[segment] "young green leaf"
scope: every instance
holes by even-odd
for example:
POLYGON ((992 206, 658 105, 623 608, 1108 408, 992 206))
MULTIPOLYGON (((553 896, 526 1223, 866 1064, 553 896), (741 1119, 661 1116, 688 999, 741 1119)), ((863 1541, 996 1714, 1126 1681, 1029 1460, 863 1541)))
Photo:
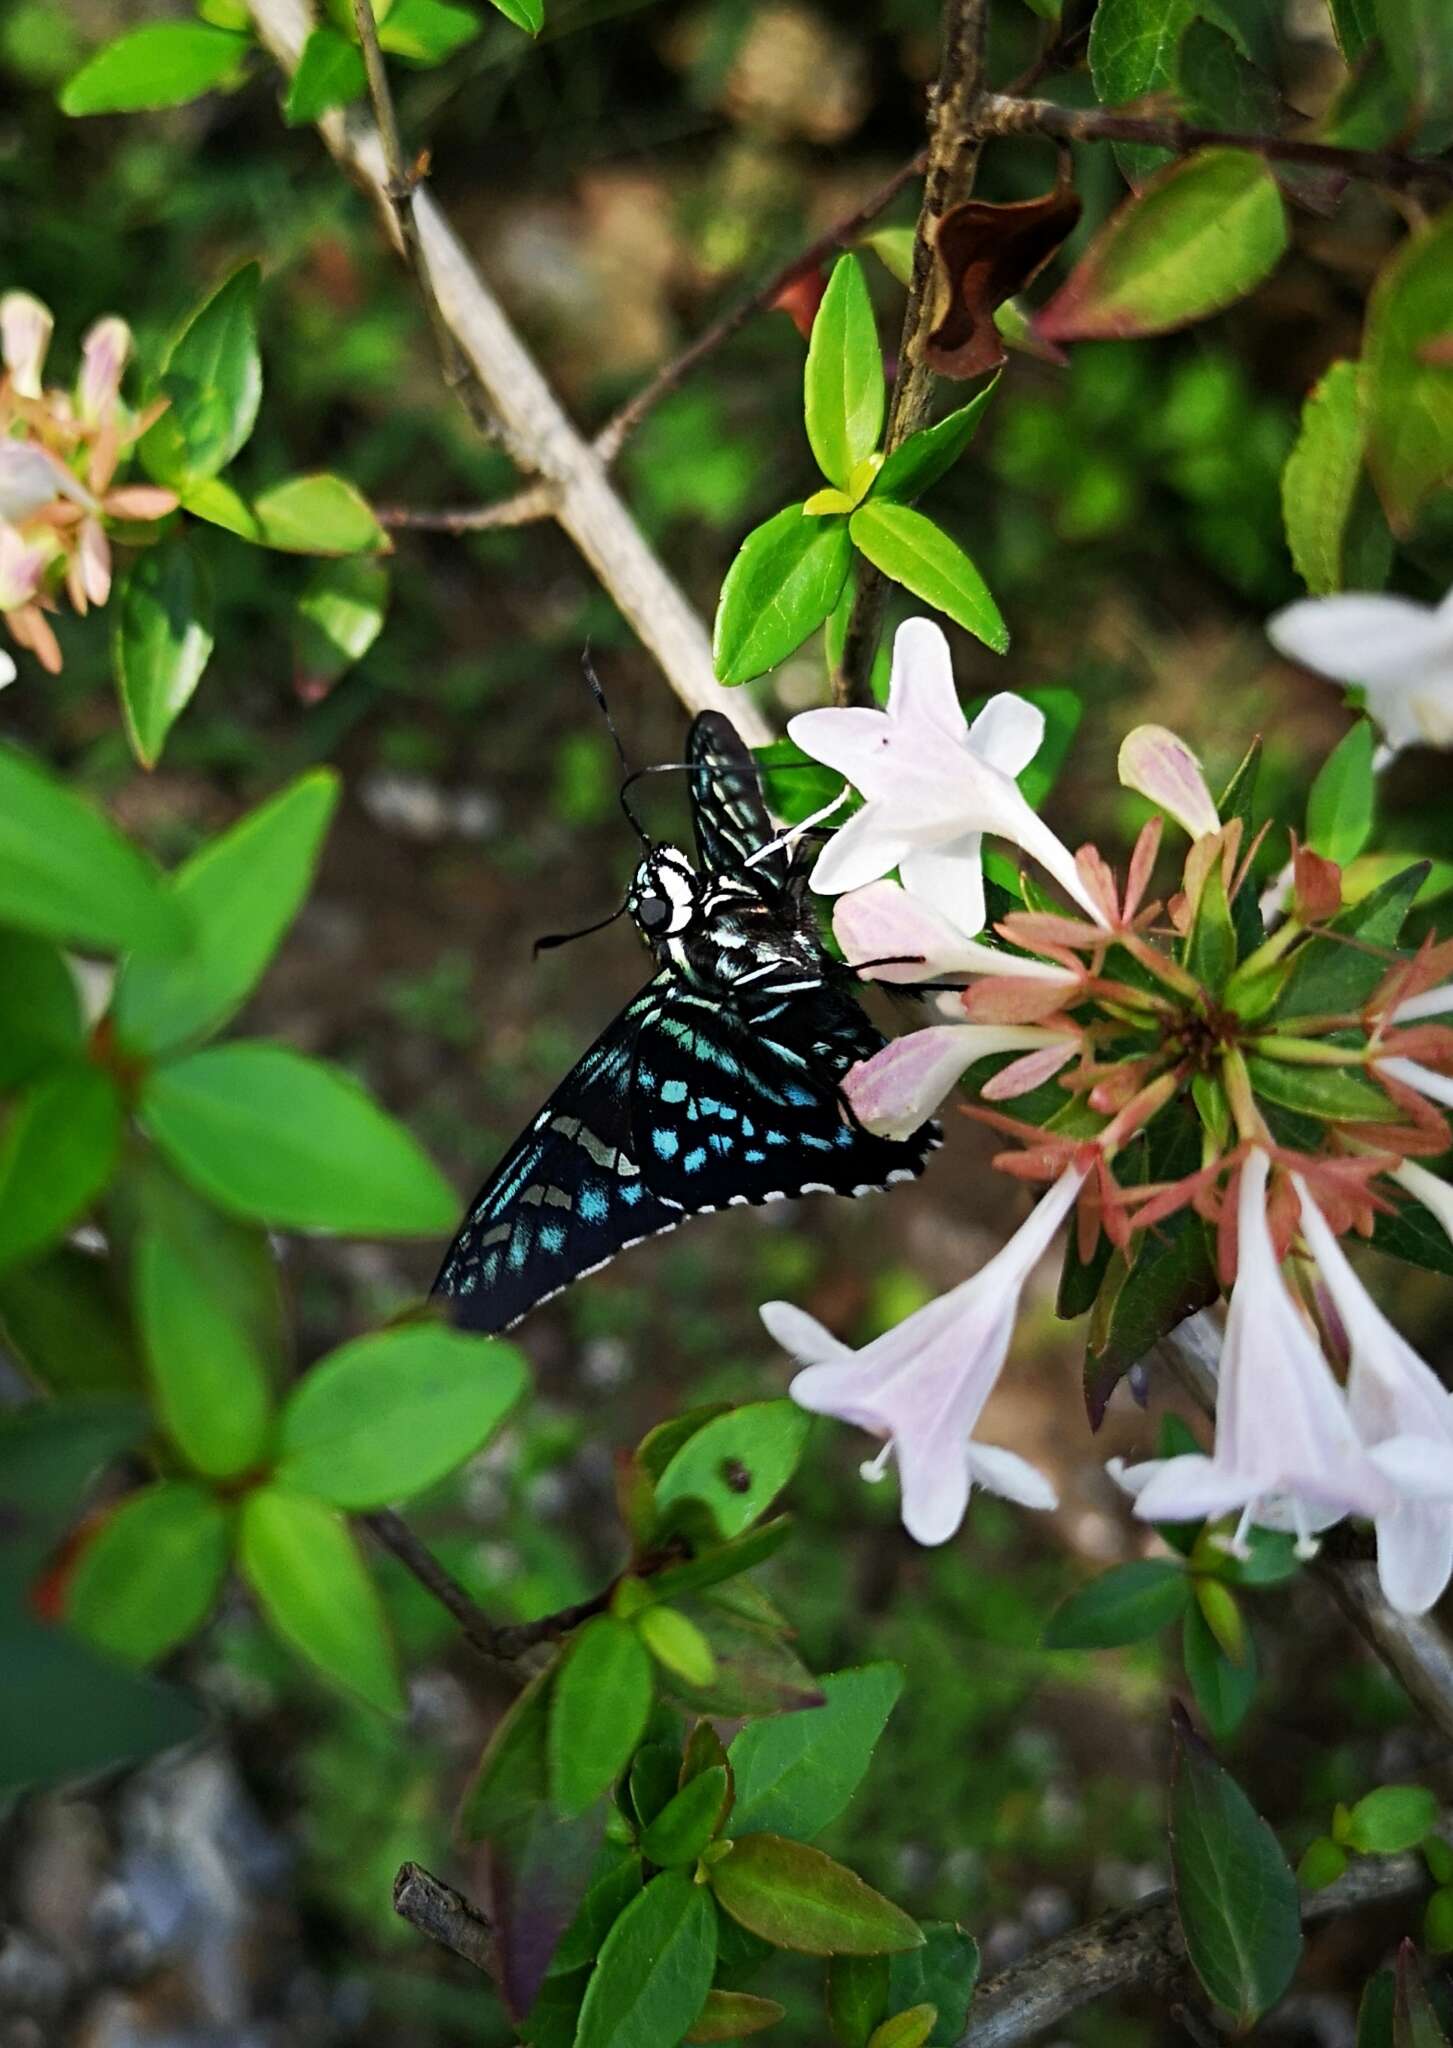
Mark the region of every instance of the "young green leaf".
POLYGON ((867 1771, 879 1738, 903 1687, 903 1671, 896 1664, 879 1663, 823 1677, 824 1705, 750 1722, 734 1738, 729 1753, 735 1780, 734 1824, 739 1831, 783 1833, 806 1839, 820 1832, 844 1810, 867 1771))
POLYGON ((452 1191, 408 1133, 375 1105, 358 1084, 343 1072, 266 1042, 241 1042, 195 1052, 149 1074, 140 1093, 139 1115, 150 1135, 182 1176, 226 1210, 283 1228, 385 1235, 432 1235, 452 1227, 458 1204, 452 1191))
POLYGON ((272 1628, 332 1681, 388 1715, 401 1715, 406 1704, 380 1599, 344 1518, 312 1497, 269 1484, 250 1493, 241 1507, 238 1562, 272 1628))
POLYGON ((1416 1847, 1436 1823, 1439 1805, 1433 1792, 1421 1786, 1383 1786, 1364 1796, 1353 1808, 1345 1839, 1348 1846, 1364 1854, 1396 1854, 1416 1847))
POLYGON ((1318 1891, 1337 1881, 1345 1872, 1348 1862, 1347 1853, 1341 1845, 1326 1835, 1315 1838, 1303 1853, 1296 1870, 1298 1883, 1307 1892, 1318 1891))
POLYGON ((97 1647, 132 1664, 153 1662, 195 1632, 210 1612, 226 1571, 230 1545, 227 1513, 212 1493, 189 1481, 163 1480, 129 1495, 85 1543, 66 1590, 67 1618, 97 1647))
POLYGON ((741 1536, 766 1509, 795 1472, 811 1428, 811 1417, 789 1400, 749 1404, 714 1418, 693 1434, 668 1463, 656 1483, 656 1506, 662 1513, 679 1501, 703 1501, 724 1541, 741 1536))
POLYGON ((543 0, 491 0, 491 4, 516 26, 533 36, 539 34, 544 24, 544 9, 543 0))
POLYGON ((1211 1631, 1200 1605, 1187 1609, 1182 1623, 1182 1654, 1188 1680, 1202 1716, 1216 1741, 1228 1741, 1243 1721, 1255 1696, 1258 1677, 1254 1640, 1247 1632, 1243 1659, 1233 1662, 1211 1631))
POLYGON ((1397 1960, 1391 2031, 1392 2048, 1449 2048, 1448 2040, 1429 1995, 1417 1963, 1416 1952, 1411 1941, 1405 1940, 1400 1947, 1397 1960))
POLYGON ((229 1319, 205 1268, 195 1265, 160 1230, 144 1230, 133 1257, 134 1299, 160 1423, 185 1459, 197 1470, 212 1478, 231 1478, 260 1463, 267 1449, 271 1423, 271 1394, 266 1370, 245 1329, 229 1319))
POLYGON ((382 628, 389 595, 389 571, 380 561, 363 556, 321 561, 312 572, 298 601, 293 622, 293 652, 300 682, 315 690, 329 688, 370 649, 382 628))
POLYGON ((716 1965, 718 1924, 709 1892, 681 1871, 668 1871, 653 1879, 621 1915, 603 1944, 581 2008, 575 2048, 675 2048, 703 2008, 716 1965))
MULTIPOLYGON (((1100 0, 1093 18, 1087 54, 1096 95, 1103 106, 1112 107, 1174 89, 1179 43, 1194 14, 1193 0, 1100 0)), ((1127 178, 1138 184, 1167 159, 1165 151, 1142 144, 1117 144, 1114 151, 1127 178)))
POLYGON ((1427 863, 1410 864, 1339 916, 1320 934, 1300 948, 1274 1014, 1278 1018, 1329 1013, 1355 1009, 1364 1002, 1387 972, 1386 950, 1396 944, 1406 915, 1427 875, 1427 863))
POLYGON ((1428 358, 1426 347, 1453 332, 1453 216, 1446 212, 1405 242, 1381 273, 1369 300, 1364 349, 1368 461, 1391 526, 1399 535, 1409 532, 1427 495, 1453 475, 1453 376, 1445 364, 1428 358))
POLYGON ((882 359, 873 312, 862 267, 853 255, 843 255, 836 263, 813 322, 804 376, 804 414, 808 440, 822 473, 841 490, 847 491, 857 464, 876 449, 883 425, 886 393, 882 359))
POLYGON ((643 1887, 642 1859, 635 1853, 607 1843, 600 1854, 607 1867, 591 1882, 570 1925, 555 1950, 547 1974, 551 1977, 569 1974, 594 1962, 611 1927, 643 1887))
POLYGON ((448 0, 395 0, 378 27, 380 46, 387 53, 421 65, 438 65, 479 35, 481 22, 471 9, 453 4, 448 0))
POLYGON ((1042 1635, 1043 1647, 1054 1650, 1102 1648, 1144 1640, 1183 1615, 1190 1597, 1190 1582, 1182 1566, 1170 1560, 1135 1560, 1110 1569, 1071 1594, 1052 1614, 1042 1635))
POLYGON ((997 373, 976 397, 940 421, 909 436, 886 459, 873 484, 869 497, 911 504, 953 467, 969 444, 998 383, 997 373))
POLYGON ((117 599, 112 641, 113 667, 128 736, 138 760, 147 768, 156 766, 171 726, 193 696, 214 646, 214 612, 211 582, 203 561, 184 537, 176 534, 141 554, 123 580, 117 599))
POLYGON ((334 474, 323 473, 293 477, 259 494, 250 507, 260 545, 281 551, 324 556, 345 556, 386 551, 391 543, 364 498, 352 483, 334 474))
POLYGON ((897 1906, 865 1884, 856 1874, 810 1846, 769 1832, 738 1836, 729 1855, 710 1867, 709 1881, 720 1905, 734 1920, 774 1946, 812 1955, 879 1955, 920 1947, 925 1939, 917 1924, 897 1906))
POLYGON ((688 1780, 643 1831, 640 1840, 641 1852, 648 1862, 665 1867, 692 1865, 724 1825, 731 1803, 731 1773, 726 1765, 716 1765, 688 1780))
POLYGON ((925 2038, 925 2048, 953 2048, 966 2034, 971 1999, 979 1975, 980 1957, 977 1943, 961 1927, 949 1922, 923 1922, 924 1946, 890 1958, 888 2008, 894 2011, 925 2003, 934 2009, 937 2017, 925 2038))
POLYGON ((666 1605, 655 1605, 645 1609, 637 1618, 635 1625, 640 1638, 651 1654, 666 1671, 690 1688, 709 1688, 716 1676, 716 1661, 708 1638, 693 1621, 679 1610, 666 1605))
POLYGON ((51 1068, 75 1059, 83 1039, 81 1009, 75 980, 61 952, 47 941, 27 933, 0 929, 0 1094, 7 1094, 51 1068))
POLYGON ((734 2042, 771 2027, 787 2016, 785 2008, 775 2000, 740 1991, 713 1989, 708 1993, 698 2018, 682 2039, 689 2044, 734 2042))
POLYGON ((1246 295, 1273 270, 1286 248, 1287 232, 1282 196, 1270 169, 1259 157, 1235 150, 1211 148, 1170 166, 1111 217, 1059 290, 1033 321, 1039 339, 1056 344, 1094 339, 1125 339, 1173 331, 1209 316, 1246 295))
POLYGON ((833 2039, 840 2048, 865 2048, 888 2008, 891 1960, 886 1956, 834 1956, 829 1963, 827 1977, 827 2008, 833 2039))
POLYGON ((337 773, 320 768, 308 772, 193 855, 173 876, 171 894, 187 915, 192 935, 190 947, 163 960, 131 958, 124 964, 115 989, 111 1014, 125 1046, 154 1057, 217 1030, 239 1009, 264 972, 311 886, 320 849, 339 796, 337 773))
POLYGON ((808 517, 800 505, 791 505, 747 534, 724 578, 714 626, 713 657, 716 675, 724 684, 740 684, 771 669, 793 652, 833 610, 848 574, 852 553, 846 522, 840 517, 808 517))
POLYGON ((548 1748, 551 1794, 556 1810, 565 1815, 580 1814, 611 1786, 625 1768, 644 1731, 654 1695, 651 1662, 634 1629, 612 1614, 595 1616, 578 1631, 565 1654, 554 1683, 549 1718, 548 1748))
POLYGON ((127 1392, 140 1386, 142 1375, 125 1307, 115 1287, 112 1261, 69 1245, 58 1245, 41 1258, 31 1259, 0 1276, 0 1331, 13 1354, 37 1386, 57 1396, 127 1392))
POLYGON ((924 2048, 932 2036, 938 2019, 937 2007, 924 2003, 898 2012, 878 2026, 870 2038, 867 2048, 924 2048))
POLYGON ((1245 1063, 1255 1094, 1299 1114, 1322 1118, 1349 1118, 1361 1121, 1394 1122, 1401 1117, 1398 1108, 1382 1090, 1354 1067, 1314 1066, 1283 1062, 1254 1054, 1245 1063))
POLYGON ((122 1131, 122 1108, 113 1079, 95 1066, 79 1063, 51 1071, 16 1097, 0 1136, 0 1268, 15 1264, 55 1241, 85 1212, 111 1179, 119 1156, 122 1131))
POLYGON ((334 28, 324 25, 310 30, 284 102, 284 120, 289 127, 313 122, 332 107, 344 106, 361 97, 366 88, 366 75, 361 51, 334 28))
POLYGON ((1009 631, 981 575, 966 553, 930 519, 910 507, 887 500, 872 499, 857 508, 847 523, 852 542, 877 569, 918 597, 949 616, 998 654, 1008 651, 1009 631))
POLYGON ((523 1356, 511 1344, 461 1333, 430 1321, 381 1331, 346 1344, 315 1365, 293 1389, 280 1419, 277 1473, 280 1482, 349 1510, 372 1508, 419 1493, 472 1456, 494 1432, 524 1392, 528 1376, 523 1356))
POLYGON ((1344 361, 1332 365, 1304 403, 1298 439, 1283 467, 1281 493, 1284 525, 1293 561, 1312 595, 1324 595, 1346 588, 1379 588, 1385 577, 1391 553, 1391 539, 1363 471, 1364 431, 1360 365, 1344 361))
POLYGON ((93 809, 17 750, 0 746, 0 923, 81 945, 111 950, 171 951, 186 938, 186 918, 166 895, 156 870, 93 809))
POLYGON ((180 492, 216 476, 250 438, 260 402, 262 378, 256 331, 256 300, 261 270, 255 262, 239 268, 197 309, 170 347, 160 376, 159 394, 168 400, 167 410, 150 427, 138 446, 142 463, 155 480, 180 492))
POLYGON ((243 63, 253 44, 250 37, 199 24, 179 21, 141 26, 106 43, 64 84, 58 97, 61 110, 70 117, 160 109, 182 105, 212 89, 228 89, 241 82, 243 63))
POLYGON ((1171 1791, 1170 1842, 1175 1900, 1189 1958, 1206 1993, 1244 2028, 1281 1997, 1295 1972, 1302 1948, 1299 1901, 1295 1879, 1272 1833, 1233 1780, 1183 1721, 1177 1718, 1171 1791))
POLYGON ((1307 812, 1307 842, 1314 852, 1345 867, 1364 847, 1372 830, 1375 787, 1373 768, 1374 736, 1370 720, 1360 718, 1343 737, 1319 770, 1309 794, 1307 812))

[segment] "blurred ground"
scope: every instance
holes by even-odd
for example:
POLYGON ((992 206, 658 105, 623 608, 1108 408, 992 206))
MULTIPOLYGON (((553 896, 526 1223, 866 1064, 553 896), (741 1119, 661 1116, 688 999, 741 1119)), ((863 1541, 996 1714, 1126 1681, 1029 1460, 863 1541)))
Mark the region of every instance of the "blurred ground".
MULTIPOLYGON (((414 1127, 467 1192, 642 975, 642 957, 620 928, 533 963, 529 942, 613 907, 633 856, 614 804, 612 755, 577 669, 588 636, 634 756, 673 759, 685 721, 563 539, 546 526, 474 540, 401 537, 391 624, 363 667, 320 700, 293 662, 287 613, 304 572, 218 540, 218 655, 154 776, 129 767, 105 676, 104 621, 69 627, 65 676, 7 692, 0 724, 68 766, 168 860, 313 760, 337 761, 347 788, 316 893, 243 1026, 347 1063, 414 1127)), ((449 1871, 448 1811, 503 1695, 458 1652, 421 1595, 391 1572, 388 1591, 418 1675, 406 1738, 323 1696, 260 1637, 240 1602, 184 1664, 227 1715, 225 1740, 126 1782, 22 1806, 0 1822, 0 1902, 19 1933, 0 1952, 0 2048, 430 2048, 504 2038, 484 1992, 390 1917, 389 1882, 406 1855, 449 1871)), ((978 558, 1016 634, 1008 664, 961 642, 965 691, 1057 684, 1083 698, 1084 725, 1050 809, 1063 836, 1121 847, 1138 814, 1113 781, 1120 733, 1148 714, 1185 732, 1221 780, 1260 728, 1268 797, 1301 789, 1315 754, 1343 728, 1335 695, 1271 661, 1259 623, 1296 588, 1281 540, 1275 478, 1307 384, 1356 338, 1357 296, 1397 223, 1354 193, 1334 226, 1303 216, 1297 253, 1255 304, 1161 347, 1082 348, 1067 372, 1015 358, 981 446, 943 494, 948 521, 978 558)), ((990 1433, 1053 1471, 1063 1506, 1039 1521, 984 1499, 944 1553, 919 1553, 898 1532, 890 1489, 864 1489, 850 1433, 821 1426, 792 1499, 802 1531, 773 1574, 815 1668, 898 1655, 910 1684, 872 1777, 835 1839, 872 1882, 980 1932, 992 1963, 1160 1880, 1164 1710, 1175 1650, 1048 1656, 1035 1646, 1049 1607, 1079 1576, 1140 1546, 1099 1465, 1150 1432, 1124 1394, 1092 1447, 1077 1394, 1079 1332, 1055 1324, 1047 1273, 990 1416, 990 1433)), ((863 9, 732 0, 634 6, 556 8, 538 53, 498 22, 450 66, 403 81, 405 125, 433 145, 436 184, 580 415, 594 422, 662 356, 915 148, 936 33, 928 0, 863 9)), ((16 0, 0 16, 0 283, 23 283, 57 307, 61 357, 96 313, 121 309, 148 342, 237 260, 262 255, 266 396, 251 461, 258 476, 333 463, 384 503, 471 503, 509 488, 508 465, 476 447, 440 392, 419 316, 363 211, 309 136, 277 125, 271 80, 173 117, 64 124, 48 94, 85 44, 150 10, 16 0)), ((420 1524, 499 1613, 538 1613, 593 1589, 615 1565, 609 1456, 686 1400, 777 1392, 786 1379, 754 1316, 759 1299, 785 1293, 848 1334, 886 1323, 969 1268, 1023 1213, 1023 1197, 989 1174, 987 1136, 958 1119, 928 1180, 884 1200, 721 1215, 638 1251, 529 1321, 540 1396, 511 1436, 420 1512, 420 1524)), ((796 405, 802 344, 779 314, 762 318, 652 420, 622 466, 632 502, 705 614, 741 532, 808 482, 796 405)), ((1330 1801, 1420 1762, 1417 1733, 1309 1587, 1264 1596, 1264 1692, 1233 1752, 1250 1792, 1293 1839, 1323 1823, 1330 1801)), ((291 1242, 284 1251, 302 1364, 426 1287, 437 1248, 291 1242)), ((1339 2048, 1351 2039, 1350 1999, 1389 1932, 1374 1925, 1319 1936, 1308 1997, 1262 2031, 1339 2048)), ((1406 828, 1453 852, 1435 761, 1413 759, 1390 792, 1406 828)), ((1043 184, 1050 164, 1023 150, 988 160, 984 189, 1006 197, 1043 184)), ((1074 2038, 1132 2048, 1168 2024, 1123 2012, 1087 2015, 1074 2038)), ((808 1975, 785 1971, 794 2042, 821 2041, 808 1975)), ((811 649, 778 678, 784 704, 812 701, 822 669, 811 649)), ((1104 158, 1080 166, 1091 221, 1114 190, 1104 158)), ((875 272, 887 335, 897 330, 897 287, 875 272)))

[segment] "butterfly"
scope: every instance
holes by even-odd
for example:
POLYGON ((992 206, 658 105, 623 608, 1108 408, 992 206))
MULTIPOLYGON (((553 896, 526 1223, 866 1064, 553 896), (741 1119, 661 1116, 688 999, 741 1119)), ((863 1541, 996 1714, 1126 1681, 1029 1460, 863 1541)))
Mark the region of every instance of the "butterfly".
POLYGON ((856 1121, 840 1089, 843 1075, 885 1043, 853 998, 854 977, 821 943, 803 866, 773 830, 753 758, 724 714, 703 711, 689 729, 685 760, 698 864, 673 845, 647 843, 623 905, 657 962, 655 975, 602 1033, 509 1150, 473 1202, 433 1284, 462 1328, 496 1333, 629 1247, 699 1214, 819 1192, 859 1196, 916 1177, 941 1136, 930 1122, 902 1141, 876 1136, 856 1121))

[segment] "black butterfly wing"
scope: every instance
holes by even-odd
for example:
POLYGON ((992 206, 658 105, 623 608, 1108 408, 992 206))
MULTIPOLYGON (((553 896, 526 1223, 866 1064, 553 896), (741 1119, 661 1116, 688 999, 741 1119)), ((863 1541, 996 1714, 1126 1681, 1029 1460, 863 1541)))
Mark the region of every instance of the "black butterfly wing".
MULTIPOLYGON (((687 736, 686 757, 695 834, 703 868, 713 875, 741 873, 750 859, 777 836, 763 801, 760 771, 753 757, 725 714, 707 711, 695 716, 687 736)), ((778 890, 786 885, 791 855, 785 850, 779 850, 754 864, 753 873, 778 890)))
POLYGON ((654 1009, 643 1018, 634 1076, 632 1144, 652 1193, 690 1213, 823 1191, 857 1196, 917 1176, 941 1138, 936 1125, 927 1122, 904 1141, 885 1139, 867 1131, 850 1116, 838 1086, 842 1073, 885 1043, 851 1000, 825 987, 753 1014, 713 1000, 677 982, 655 983, 654 1009))
POLYGON ((566 1078, 477 1195, 431 1290, 450 1299, 452 1319, 461 1327, 486 1332, 504 1331, 549 1296, 607 1262, 625 1246, 673 1227, 683 1211, 651 1187, 634 1147, 631 1110, 644 1036, 658 1006, 658 989, 672 977, 663 974, 627 1005, 566 1078))

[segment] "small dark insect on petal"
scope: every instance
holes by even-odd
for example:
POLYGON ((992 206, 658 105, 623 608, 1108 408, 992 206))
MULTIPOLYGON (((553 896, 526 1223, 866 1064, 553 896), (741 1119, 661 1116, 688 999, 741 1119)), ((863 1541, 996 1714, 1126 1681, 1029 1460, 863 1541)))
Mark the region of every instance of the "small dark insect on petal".
POLYGON ((740 1495, 749 1492, 752 1482, 752 1476, 746 1465, 736 1458, 728 1458, 722 1461, 720 1472, 723 1481, 729 1490, 740 1495))

